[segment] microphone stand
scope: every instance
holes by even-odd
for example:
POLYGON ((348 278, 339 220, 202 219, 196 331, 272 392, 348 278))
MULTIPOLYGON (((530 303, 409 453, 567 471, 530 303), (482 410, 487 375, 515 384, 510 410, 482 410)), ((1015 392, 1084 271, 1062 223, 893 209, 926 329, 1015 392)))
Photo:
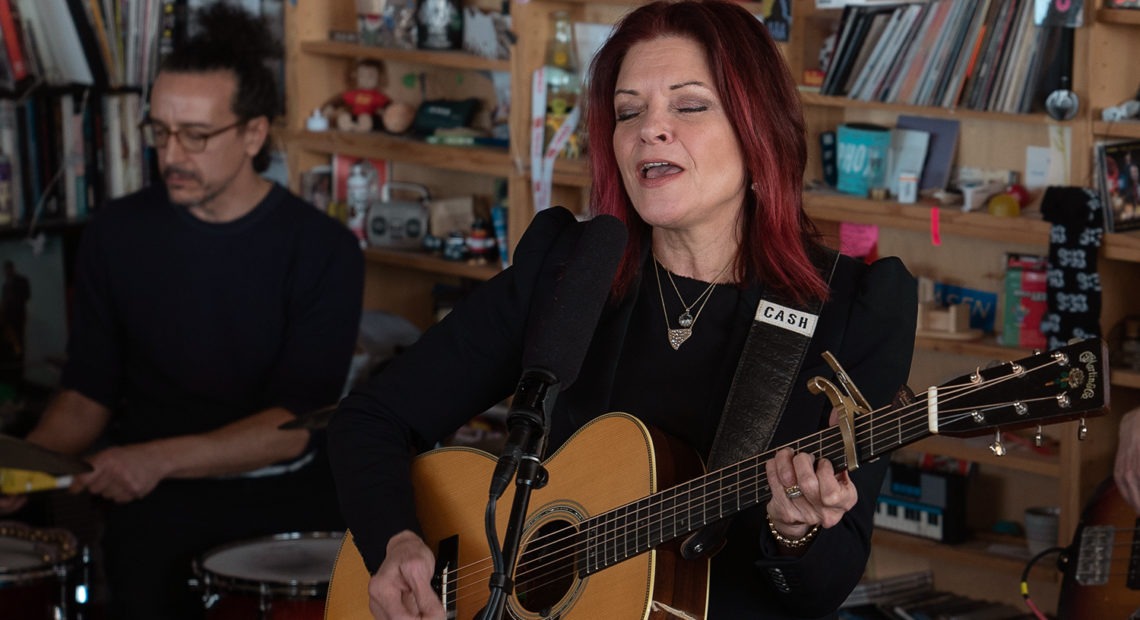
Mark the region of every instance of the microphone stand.
POLYGON ((507 598, 511 595, 515 584, 511 578, 516 568, 530 497, 533 490, 542 488, 548 483, 548 473, 540 460, 545 450, 551 410, 558 390, 557 380, 551 373, 541 370, 531 370, 526 372, 520 382, 508 421, 510 436, 496 469, 492 484, 486 527, 495 565, 489 584, 491 594, 481 620, 497 620, 503 617, 507 598), (493 506, 505 490, 505 482, 514 473, 516 489, 501 550, 496 554, 496 539, 493 506))

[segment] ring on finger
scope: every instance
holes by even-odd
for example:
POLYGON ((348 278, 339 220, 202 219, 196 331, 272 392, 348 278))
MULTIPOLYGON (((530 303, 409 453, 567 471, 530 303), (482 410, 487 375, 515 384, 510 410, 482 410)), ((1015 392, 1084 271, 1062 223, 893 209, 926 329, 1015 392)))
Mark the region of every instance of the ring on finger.
POLYGON ((803 496, 803 493, 798 484, 784 488, 786 496, 790 499, 794 499, 803 496))

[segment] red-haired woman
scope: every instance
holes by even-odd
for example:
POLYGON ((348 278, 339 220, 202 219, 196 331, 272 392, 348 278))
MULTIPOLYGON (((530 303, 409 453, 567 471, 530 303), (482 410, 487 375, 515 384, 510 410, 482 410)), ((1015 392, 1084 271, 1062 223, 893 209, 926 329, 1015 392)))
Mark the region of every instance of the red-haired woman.
MULTIPOLYGON (((885 458, 846 473, 841 439, 821 451, 796 440, 828 431, 834 416, 829 400, 806 389, 812 376, 834 376, 821 354, 830 351, 873 407, 886 405, 908 376, 916 318, 916 283, 897 258, 866 265, 823 249, 801 206, 801 191, 806 152, 802 113, 793 81, 765 27, 739 4, 685 1, 646 4, 624 17, 592 63, 587 111, 595 213, 621 220, 628 237, 597 328, 588 327, 588 347, 576 381, 550 402, 550 486, 534 494, 524 547, 505 605, 514 616, 640 618, 653 610, 716 618, 830 618, 864 572, 885 458), (632 448, 615 438, 585 450, 576 441, 597 441, 590 422, 607 411, 622 411, 684 443, 716 468, 730 469, 689 484, 690 495, 658 494, 639 502, 599 507, 595 499, 638 475, 615 463, 632 448), (581 497, 563 497, 558 477, 588 479, 581 497), (628 577, 638 561, 650 566, 650 579, 628 577), (705 528, 678 553, 680 538, 709 521, 705 528), (740 469, 751 454, 765 457, 749 470, 740 469), (559 471, 559 458, 573 461, 572 471, 559 471)), ((540 212, 520 243, 512 267, 485 285, 371 382, 345 399, 330 426, 331 453, 343 509, 369 571, 370 608, 376 618, 444 617, 440 593, 431 588, 438 532, 420 526, 439 517, 413 499, 411 449, 432 446, 471 417, 512 393, 534 332, 561 329, 542 313, 574 302, 556 295, 562 268, 590 250, 575 246, 585 227, 562 209, 540 212)), ((484 601, 493 570, 483 553, 468 554, 453 565, 457 572, 480 575, 443 599, 449 606, 473 591, 484 601)), ((483 493, 455 507, 481 517, 483 493)), ((665 461, 663 448, 654 448, 650 460, 665 461)))

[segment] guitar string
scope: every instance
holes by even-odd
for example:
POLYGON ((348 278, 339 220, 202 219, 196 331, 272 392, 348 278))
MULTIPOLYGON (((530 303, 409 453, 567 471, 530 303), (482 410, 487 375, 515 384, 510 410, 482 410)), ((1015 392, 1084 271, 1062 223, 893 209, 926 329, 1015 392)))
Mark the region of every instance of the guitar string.
MULTIPOLYGON (((520 563, 519 579, 515 581, 520 584, 524 583, 524 577, 532 581, 546 577, 563 578, 573 575, 573 571, 566 573, 564 569, 561 573, 552 573, 548 570, 545 574, 534 575, 536 561, 545 561, 545 558, 533 558, 527 562, 520 563), (525 569, 530 575, 528 577, 521 574, 525 569)), ((763 491, 769 491, 763 483, 767 475, 762 473, 754 477, 761 481, 761 484, 756 487, 763 491)), ((564 532, 573 535, 574 531, 573 528, 568 526, 559 532, 555 532, 544 536, 552 536, 564 532)), ((620 541, 623 537, 618 535, 623 533, 621 530, 615 530, 612 540, 614 542, 620 541)), ((537 569, 543 569, 548 567, 548 565, 539 564, 537 569)), ((528 550, 533 556, 534 547, 532 546, 528 546, 528 550)), ((635 524, 634 527, 635 532, 641 529, 641 526, 635 524)), ((603 547, 611 541, 608 538, 603 541, 603 547)), ((909 438, 921 436, 921 433, 917 435, 908 435, 909 438)), ((1038 400, 1052 400, 1052 397, 1048 397, 1038 400)), ((559 559, 564 559, 565 555, 558 555, 559 559)), ((544 584, 540 583, 533 587, 540 587, 544 584)), ((958 418, 963 419, 968 416, 958 416, 958 418)), ((562 561, 561 566, 565 567, 566 563, 562 561)), ((628 537, 625 537, 625 540, 628 546, 628 537)), ((757 503, 761 502, 767 498, 762 498, 757 503)), ((831 442, 833 448, 836 442, 831 442)), ((637 554, 628 554, 628 552, 625 554, 631 556, 637 554)), ((629 530, 629 526, 626 526, 625 530, 629 530)), ((598 526, 604 525, 604 523, 599 523, 598 526)), ((673 536, 669 539, 679 537, 677 536, 673 536)), ((752 469, 758 469, 754 465, 752 469)), ((811 444, 816 442, 807 442, 811 444)), ((617 550, 615 545, 615 554, 617 550)), ((561 552, 561 549, 555 549, 561 552)), ((891 434, 895 434, 893 430, 891 434)), ((635 547, 636 545, 636 538, 635 540, 635 547)), ((690 505, 693 503, 691 500, 690 505)), ((646 508, 652 507, 651 505, 646 508)), ((595 520, 594 518, 589 521, 595 520)), ((603 515, 599 515, 601 518, 603 515)), ((925 424, 925 419, 923 421, 925 424)))
MULTIPOLYGON (((798 452, 814 444, 818 444, 820 457, 827 458, 831 451, 838 449, 836 456, 844 456, 842 451, 845 447, 841 438, 828 438, 824 435, 830 434, 826 430, 813 436, 801 439, 725 469, 732 470, 729 474, 738 480, 730 487, 718 486, 720 492, 715 494, 693 497, 693 491, 705 487, 713 486, 717 472, 713 472, 688 483, 683 483, 665 491, 672 491, 698 480, 705 481, 686 492, 687 504, 678 503, 672 510, 674 514, 683 514, 695 505, 700 505, 703 498, 730 495, 727 490, 746 488, 758 495, 757 505, 766 499, 758 497, 765 492, 770 496, 771 491, 766 482, 766 472, 763 472, 763 464, 775 451, 788 447, 794 447, 798 452), (740 480, 748 470, 756 470, 758 473, 742 481, 740 480), (751 461, 760 461, 750 465, 742 466, 751 461)), ((529 561, 519 563, 517 583, 523 583, 525 577, 533 582, 535 578, 534 571, 546 569, 550 564, 542 564, 547 554, 534 558, 535 552, 543 551, 547 543, 543 542, 555 536, 576 535, 577 541, 571 551, 579 551, 582 544, 588 544, 591 529, 605 527, 611 519, 628 518, 629 514, 621 517, 611 514, 623 510, 628 510, 629 504, 598 515, 585 521, 587 527, 579 531, 571 525, 531 540, 527 546, 527 554, 533 556, 529 561)), ((889 435, 893 445, 896 437, 900 439, 900 444, 921 436, 927 430, 926 404, 921 399, 898 408, 899 415, 894 416, 892 420, 878 425, 891 427, 881 434, 889 435), (908 408, 916 411, 921 415, 911 416, 905 413, 908 408), (921 425, 921 431, 914 433, 921 425)), ((974 384, 964 384, 956 386, 948 386, 940 394, 940 400, 946 404, 958 396, 967 395, 994 384, 1023 377, 1052 365, 1057 362, 1048 362, 1019 375, 1012 374, 974 384)), ((608 549, 612 543, 616 559, 619 549, 617 543, 624 543, 628 555, 630 524, 606 533, 600 543, 594 542, 595 548, 608 549)), ((870 433, 873 445, 876 432, 875 423, 880 421, 874 419, 872 415, 863 415, 856 418, 856 437, 864 437, 870 433)), ((478 560, 455 571, 457 582, 475 577, 470 573, 486 572, 487 569, 477 570, 477 565, 488 563, 489 559, 478 560)), ((964 414, 955 416, 949 423, 966 418, 979 408, 969 407, 964 414)), ((453 595, 459 596, 458 590, 480 584, 466 581, 452 590, 453 595)), ((635 534, 644 527, 635 519, 632 528, 635 534)), ((1031 402, 1035 400, 1054 400, 1053 396, 1039 399, 1031 399, 1014 402, 1031 402)), ((869 414, 881 413, 890 409, 890 406, 869 412, 869 414)), ((646 506, 636 510, 652 509, 654 503, 652 499, 646 506)), ((725 480, 724 470, 720 470, 719 482, 725 480)), ((559 547, 559 559, 564 559, 563 548, 559 547)), ((537 574, 537 578, 548 577, 549 573, 537 574)), ((632 540, 636 549, 638 540, 635 536, 632 540)), ((600 560, 607 563, 610 558, 606 557, 600 560)), ((989 406, 1006 406, 1010 403, 989 406)), ((834 431, 836 427, 831 427, 827 430, 834 431)), ((949 413, 944 409, 943 414, 949 413)), ((477 593, 483 595, 485 591, 477 593)))
MULTIPOLYGON (((554 537, 578 531, 569 526, 568 527, 532 540, 528 547, 528 551, 533 552, 537 550, 542 550, 541 546, 534 544, 543 540, 543 538, 547 536, 554 537)), ((683 511, 687 508, 691 508, 695 504, 700 504, 700 500, 702 496, 697 496, 696 500, 690 499, 687 506, 684 504, 680 504, 675 507, 675 511, 683 511)), ((754 469, 758 469, 762 468, 762 461, 767 459, 762 455, 756 459, 760 461, 748 467, 754 469)), ((834 441, 829 441, 828 448, 843 447, 841 438, 840 437, 838 443, 834 441)), ((723 489, 718 495, 729 494, 724 491, 733 490, 733 487, 725 487, 722 485, 718 485, 718 488, 723 489)), ((747 468, 740 470, 744 473, 738 472, 728 474, 739 477, 743 477, 746 472, 747 468)), ((808 443, 806 444, 816 443, 816 441, 804 441, 808 438, 803 438, 799 443, 808 443)), ((963 386, 963 390, 972 390, 975 386, 963 386)), ((712 475, 716 473, 714 471, 704 478, 712 479, 712 475)), ((620 531, 616 531, 615 538, 619 537, 622 532, 620 531)), ((588 534, 590 529, 589 527, 581 531, 588 534)), ((605 525, 605 523, 600 523, 593 527, 601 527, 605 525)), ((825 457, 830 456, 830 452, 826 454, 821 455, 825 457)), ((600 519, 606 515, 602 514, 596 518, 600 519)), ((653 507, 652 503, 646 507, 647 509, 653 507)), ((925 416, 923 419, 923 425, 925 428, 925 416)), ((891 432, 892 436, 896 432, 892 430, 891 432)), ((820 452, 827 452, 826 448, 820 452)), ((710 487, 712 483, 704 485, 710 487)), ((725 478, 722 474, 721 481, 725 478)), ((863 424, 863 426, 869 426, 869 424, 863 424)), ((803 446, 797 446, 797 449, 801 448, 803 446)), ((835 456, 843 456, 841 453, 835 456)), ((689 494, 691 497, 692 493, 690 490, 689 494)), ((737 464, 738 468, 742 464, 737 464)), ((694 488, 699 490, 699 486, 694 488)), ((748 461, 744 461, 743 463, 748 463, 748 461)), ((838 459, 832 458, 833 461, 838 459)), ((831 430, 835 430, 833 426, 831 430)), ((867 435, 864 431, 863 435, 867 435)), ((821 447, 824 444, 820 443, 821 447)), ((635 527, 641 527, 636 525, 635 525, 635 527)), ((752 476, 754 479, 756 476, 752 476)), ((734 486, 739 486, 739 484, 734 486)))
MULTIPOLYGON (((532 540, 532 544, 527 546, 527 550, 532 556, 535 550, 540 550, 544 547, 534 545, 533 543, 537 541, 565 533, 571 535, 578 531, 588 535, 590 528, 602 527, 607 524, 608 519, 602 519, 608 515, 628 507, 627 506, 619 507, 590 519, 586 521, 589 523, 598 522, 582 530, 575 530, 571 525, 558 531, 550 533, 532 540)), ((954 388, 961 388, 956 391, 966 394, 972 393, 983 387, 992 387, 992 384, 1018 378, 1026 375, 1010 375, 996 379, 987 380, 986 383, 972 384, 966 384, 959 386, 947 386, 947 389, 941 393, 943 402, 948 402, 954 398, 954 388)), ((804 438, 800 440, 773 450, 772 452, 787 447, 791 447, 794 443, 797 450, 802 451, 802 444, 806 443, 809 446, 814 443, 819 443, 821 455, 826 458, 827 454, 822 454, 827 451, 822 446, 826 432, 818 433, 814 437, 804 438)), ((921 437, 923 433, 911 434, 911 430, 904 430, 902 426, 902 421, 906 419, 907 415, 897 415, 891 423, 891 427, 898 426, 898 430, 892 429, 889 430, 890 435, 894 436, 899 433, 905 433, 907 439, 912 439, 916 437, 921 437)), ((913 403, 899 408, 900 412, 908 408, 913 408, 919 410, 922 414, 920 419, 916 418, 912 426, 916 428, 921 425, 924 431, 926 423, 925 410, 925 404, 919 401, 913 403)), ((607 547, 611 542, 616 543, 623 540, 628 548, 628 537, 623 535, 629 528, 627 524, 624 531, 619 529, 612 532, 613 534, 612 538, 608 536, 603 539, 601 544, 603 549, 607 547)), ((536 559, 532 559, 527 562, 520 562, 519 569, 519 576, 522 577, 523 571, 529 569, 530 573, 534 573, 536 561, 544 561, 541 557, 536 559)), ((761 483, 752 489, 761 492, 771 492, 766 483, 766 473, 762 473, 753 477, 761 483)), ((864 422, 857 426, 869 427, 873 437, 875 420, 866 415, 861 417, 860 422, 864 422)), ((828 448, 843 447, 842 440, 840 437, 839 441, 829 440, 828 448)), ((686 507, 691 508, 693 504, 700 504, 701 502, 690 498, 686 507)), ((762 463, 752 465, 748 468, 755 469, 762 469, 762 463)), ((761 455, 751 460, 761 459, 767 460, 766 455, 761 455)), ((890 407, 886 407, 870 413, 880 413, 890 407)), ((635 522, 634 529, 635 532, 642 527, 635 522)), ((480 562, 478 561, 464 568, 470 569, 480 562)), ((702 477, 703 480, 711 480, 711 474, 702 477)), ((674 512, 680 512, 677 508, 686 508, 685 506, 674 507, 674 512)), ((955 419, 965 419, 969 414, 965 415, 959 416, 955 419)), ((1053 400, 1053 397, 1046 397, 1038 400, 1053 400)), ((713 496, 718 496, 728 494, 723 491, 713 496)), ((739 477, 741 473, 737 472, 730 475, 739 477)), ((652 502, 644 508, 648 509, 653 507, 652 502)), ((1046 367, 1045 366, 1034 368, 1031 372, 1046 367)), ((966 411, 972 412, 978 408, 971 408, 966 411)), ((543 564, 538 564, 539 569, 545 568, 543 564)), ((516 579, 517 583, 522 583, 523 579, 516 579)), ((688 495, 691 497, 693 491, 689 490, 688 495)), ((762 498, 757 501, 758 504, 766 498, 762 498)), ((564 555, 560 555, 558 559, 564 559, 564 555)), ((676 489, 685 485, 683 484, 673 488, 676 489)), ((615 543, 614 548, 616 554, 617 547, 615 543)), ((703 486, 711 486, 711 482, 703 486)), ((993 406, 1006 406, 1004 405, 990 405, 993 406)), ((547 575, 538 575, 539 578, 547 575)), ((833 426, 828 430, 834 430, 833 426)), ((563 549, 555 549, 561 552, 563 549)), ((1031 402, 1024 400, 1020 402, 1031 402)), ((836 456, 842 456, 841 453, 836 456)), ((702 497, 698 496, 697 500, 702 497)), ((581 540, 581 535, 578 539, 581 540)), ((671 538, 676 538, 676 535, 671 538)), ((723 480, 724 476, 720 478, 723 480)), ((725 469, 731 469, 732 467, 725 469)))

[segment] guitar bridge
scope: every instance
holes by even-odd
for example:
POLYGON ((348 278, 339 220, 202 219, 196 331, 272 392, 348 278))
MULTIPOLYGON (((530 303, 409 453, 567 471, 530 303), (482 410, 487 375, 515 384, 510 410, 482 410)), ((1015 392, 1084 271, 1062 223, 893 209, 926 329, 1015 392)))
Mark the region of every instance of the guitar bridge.
POLYGON ((456 589, 454 585, 456 581, 456 573, 458 562, 458 535, 453 536, 440 540, 436 555, 436 563, 431 582, 431 586, 439 596, 445 610, 447 620, 455 620, 457 616, 456 601, 456 589))

